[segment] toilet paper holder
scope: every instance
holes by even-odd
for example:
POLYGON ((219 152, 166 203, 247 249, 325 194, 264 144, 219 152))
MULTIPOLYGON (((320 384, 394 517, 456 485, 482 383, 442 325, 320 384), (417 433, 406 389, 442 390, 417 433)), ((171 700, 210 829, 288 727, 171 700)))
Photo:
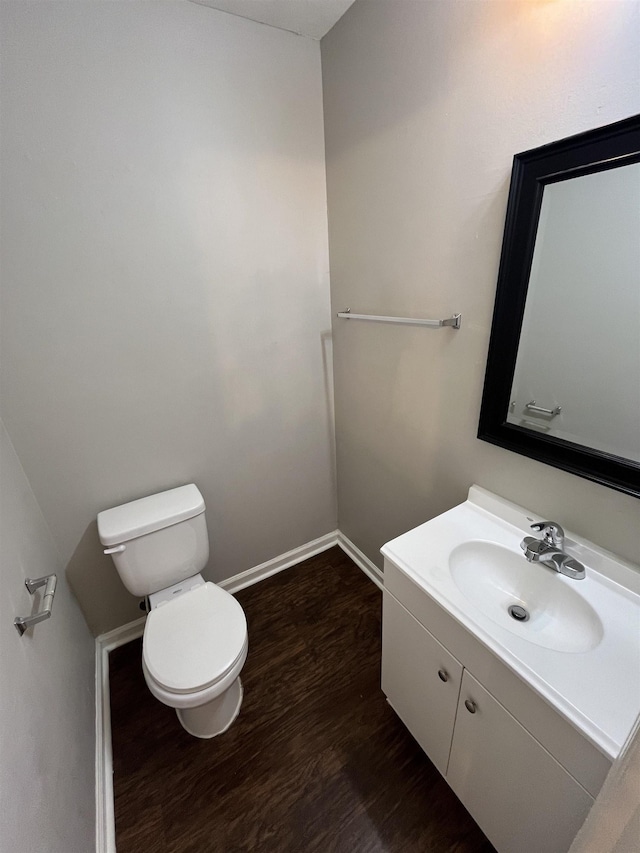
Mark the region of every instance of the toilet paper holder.
POLYGON ((51 614, 54 596, 56 591, 57 577, 55 573, 35 579, 25 578, 25 585, 28 591, 32 596, 37 588, 45 587, 42 603, 42 609, 30 616, 24 617, 15 617, 14 624, 19 634, 22 636, 28 627, 49 618, 51 614))

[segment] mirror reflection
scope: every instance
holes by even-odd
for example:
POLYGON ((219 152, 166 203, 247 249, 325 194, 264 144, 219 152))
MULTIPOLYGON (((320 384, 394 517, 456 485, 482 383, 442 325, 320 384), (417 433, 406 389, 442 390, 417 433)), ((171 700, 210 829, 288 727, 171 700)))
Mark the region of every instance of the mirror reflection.
POLYGON ((640 162, 546 184, 543 194, 507 418, 509 423, 640 463, 640 162))

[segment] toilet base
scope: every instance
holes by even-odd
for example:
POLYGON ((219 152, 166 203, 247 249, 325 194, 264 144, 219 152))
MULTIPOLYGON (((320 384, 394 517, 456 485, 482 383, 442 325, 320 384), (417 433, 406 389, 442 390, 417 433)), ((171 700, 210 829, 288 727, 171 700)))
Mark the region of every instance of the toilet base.
POLYGON ((240 677, 237 677, 227 690, 211 701, 193 708, 180 708, 176 709, 177 716, 184 729, 193 736, 204 739, 212 738, 223 733, 232 725, 239 713, 243 698, 243 689, 240 677))

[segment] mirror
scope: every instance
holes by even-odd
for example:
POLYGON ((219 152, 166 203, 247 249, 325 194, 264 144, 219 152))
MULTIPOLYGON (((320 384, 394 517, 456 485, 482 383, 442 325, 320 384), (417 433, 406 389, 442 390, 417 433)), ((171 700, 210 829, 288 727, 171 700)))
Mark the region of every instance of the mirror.
POLYGON ((478 436, 487 441, 640 497, 640 115, 514 156, 514 160, 478 436))

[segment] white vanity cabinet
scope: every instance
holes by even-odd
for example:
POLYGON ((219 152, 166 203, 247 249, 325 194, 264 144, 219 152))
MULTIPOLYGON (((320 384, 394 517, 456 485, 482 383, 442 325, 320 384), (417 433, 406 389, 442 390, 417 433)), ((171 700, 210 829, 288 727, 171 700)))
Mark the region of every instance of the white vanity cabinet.
MULTIPOLYGON (((465 652, 468 636, 455 643, 457 658, 385 588, 383 606, 382 687, 388 701, 482 829, 499 853, 566 853, 594 798, 526 727, 466 669, 465 652)), ((510 686, 501 697, 513 695, 516 707, 532 707, 535 719, 541 722, 541 731, 548 731, 551 742, 572 740, 551 707, 536 705, 541 701, 521 682, 523 694, 513 693, 510 686)), ((585 779, 595 793, 610 764, 605 760, 593 775, 585 771, 585 779)), ((462 628, 442 612, 445 640, 459 637, 462 628)), ((580 770, 581 743, 569 744, 569 763, 580 770)), ((499 672, 499 685, 505 680, 498 660, 495 667, 479 665, 488 674, 499 672)), ((388 564, 389 578, 392 582, 399 577, 388 564)), ((424 594, 416 588, 413 603, 419 602, 424 594)), ((472 645, 468 645, 470 656, 473 663, 472 645)), ((436 632, 439 619, 434 619, 436 632)))
POLYGON ((553 566, 526 560, 521 547, 537 514, 473 485, 465 502, 383 545, 384 576, 382 688, 392 706, 500 853, 566 853, 635 721, 640 705, 640 569, 567 530, 563 539, 566 553, 585 567, 585 577, 578 579, 553 571, 553 566))

